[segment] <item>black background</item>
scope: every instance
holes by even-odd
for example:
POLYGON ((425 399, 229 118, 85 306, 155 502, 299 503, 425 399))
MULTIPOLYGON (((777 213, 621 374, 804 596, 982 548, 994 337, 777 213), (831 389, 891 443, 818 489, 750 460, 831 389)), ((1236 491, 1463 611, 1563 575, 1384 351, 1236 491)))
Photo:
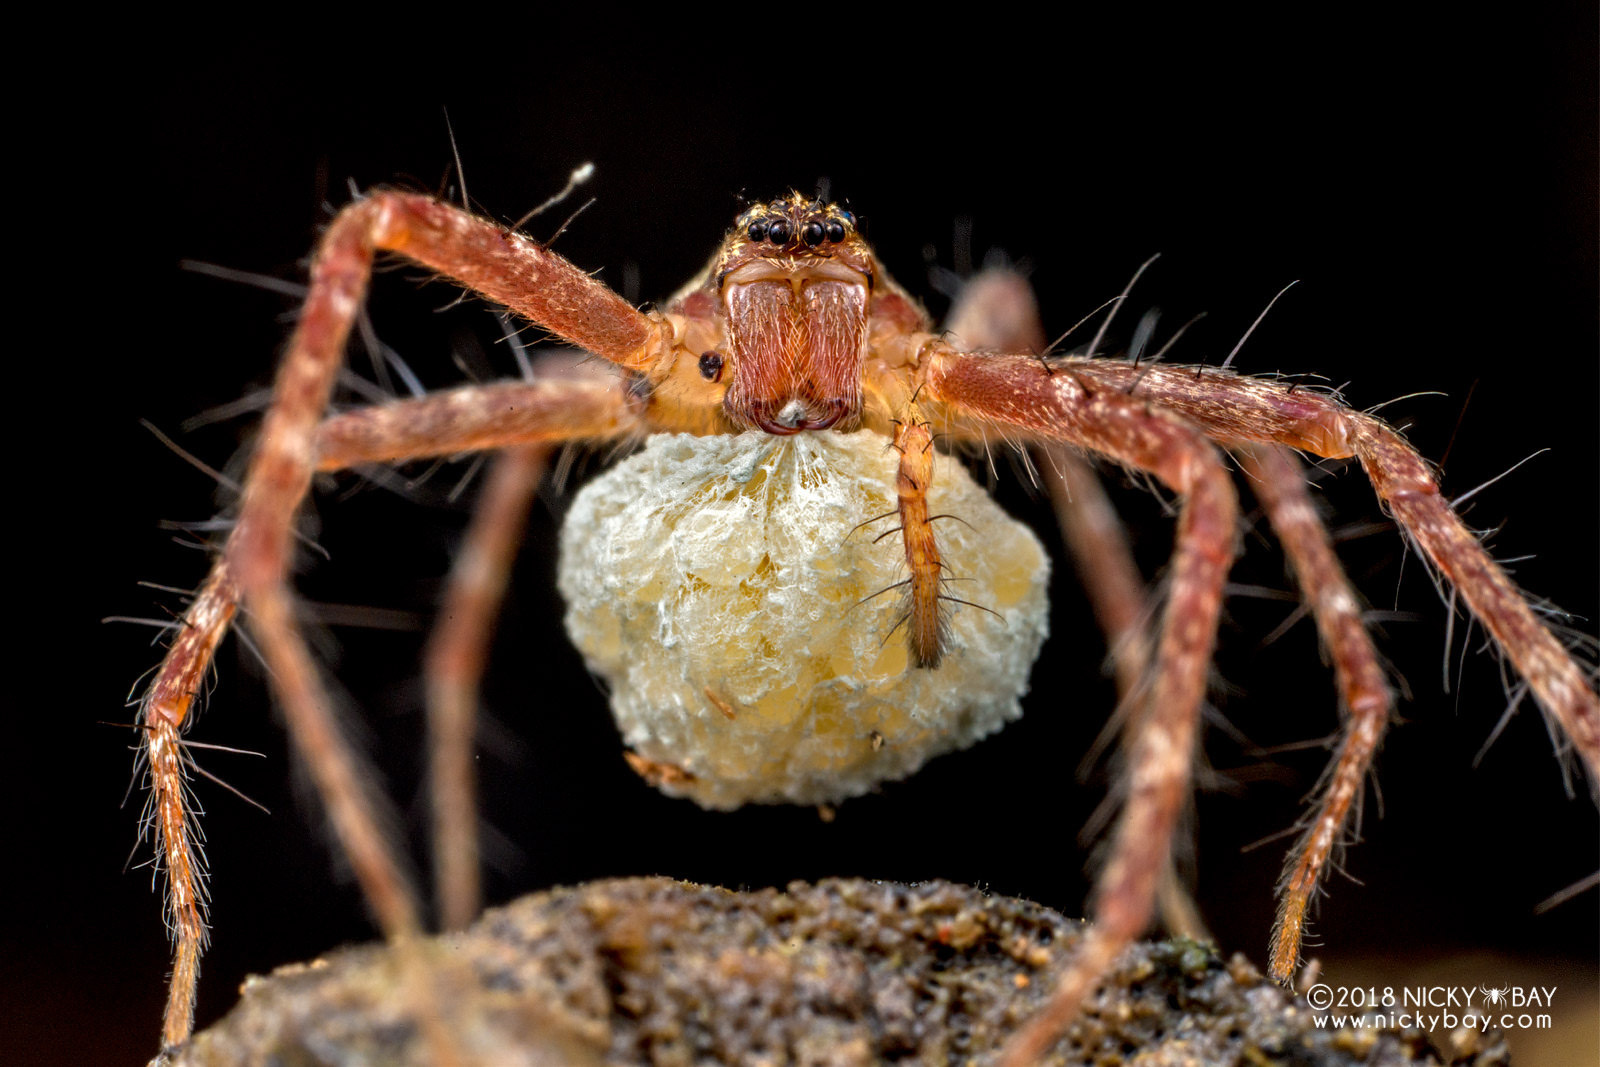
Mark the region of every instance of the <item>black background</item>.
MULTIPOLYGON (((45 223, 50 339, 31 348, 17 411, 26 557, 13 576, 24 633, 15 667, 7 853, 16 865, 4 963, 12 1062, 69 1044, 83 1061, 136 1063, 154 1050, 168 953, 148 869, 124 870, 139 798, 119 809, 131 762, 123 698, 159 655, 146 628, 100 624, 101 616, 166 616, 179 599, 135 584, 195 585, 206 563, 157 522, 207 519, 221 503, 209 482, 137 425, 147 418, 213 464, 229 461, 252 420, 181 434, 183 420, 267 383, 292 301, 179 269, 184 257, 298 281, 317 230, 353 182, 439 189, 454 177, 442 106, 448 106, 473 199, 492 215, 515 219, 592 159, 594 203, 556 247, 640 303, 663 299, 699 268, 746 195, 764 197, 824 178, 866 221, 883 264, 940 314, 926 269, 997 249, 1029 265, 1053 333, 1114 294, 1147 255, 1162 252, 1133 306, 1161 305, 1168 326, 1210 311, 1172 358, 1219 361, 1279 287, 1300 278, 1235 360, 1241 371, 1320 374, 1359 407, 1423 392, 1386 408, 1459 494, 1548 449, 1473 499, 1468 517, 1514 565, 1520 583, 1590 621, 1597 613, 1594 13, 1573 13, 1517 23, 1085 25, 982 41, 953 30, 919 40, 869 41, 824 20, 749 32, 732 43, 644 38, 622 56, 593 34, 430 27, 421 45, 448 41, 462 70, 412 76, 399 61, 353 78, 348 54, 230 45, 108 70, 97 107, 63 114, 65 195, 21 224, 45 223)), ((1088 890, 1078 832, 1104 792, 1103 772, 1080 782, 1074 770, 1113 704, 1100 640, 1067 564, 1058 557, 1053 628, 1020 724, 820 823, 812 811, 767 808, 713 815, 651 793, 625 768, 601 693, 561 634, 551 550, 562 496, 552 491, 538 510, 485 692, 484 815, 501 839, 491 901, 560 882, 653 872, 739 887, 834 875, 966 881, 1078 911, 1088 890)), ((1329 956, 1385 952, 1397 960, 1475 949, 1531 955, 1551 977, 1595 969, 1595 894, 1539 917, 1533 905, 1597 868, 1597 813, 1581 781, 1570 800, 1539 714, 1525 706, 1477 768, 1472 761, 1506 705, 1498 664, 1459 623, 1448 647, 1445 607, 1391 528, 1346 544, 1349 569, 1373 607, 1408 615, 1381 624, 1380 645, 1411 690, 1377 763, 1383 818, 1369 789, 1364 831, 1316 924, 1329 956)), ((269 817, 202 781, 216 930, 201 986, 200 1024, 225 1011, 242 976, 371 934, 358 893, 336 874, 309 791, 299 788, 258 668, 230 641, 194 739, 258 750, 266 759, 202 753, 205 765, 273 810, 269 817)), ((466 468, 458 463, 405 495, 344 480, 316 500, 312 527, 333 560, 303 567, 309 599, 428 613, 467 510, 443 500, 466 468)), ((1325 757, 1320 748, 1263 758, 1213 728, 1206 752, 1237 784, 1198 800, 1198 897, 1222 945, 1262 960, 1284 841, 1241 850, 1293 823, 1325 757)), ((1257 746, 1286 746, 1334 731, 1336 698, 1308 622, 1263 647, 1291 604, 1234 597, 1220 638, 1218 712, 1257 746)), ((421 633, 332 628, 318 642, 420 858, 421 633)), ((512 370, 481 305, 436 314, 453 294, 400 268, 378 282, 376 326, 432 387, 462 380, 450 354, 512 370)), ((1118 491, 1148 572, 1160 568, 1172 527, 1146 494, 1118 491)), ((1338 530, 1380 518, 1359 471, 1344 469, 1324 493, 1338 530)), ((1266 537, 1248 533, 1236 582, 1286 588, 1281 559, 1266 537)), ((1057 545, 1041 501, 1009 476, 1000 497, 1057 545)), ((564 208, 528 227, 549 233, 564 208)))

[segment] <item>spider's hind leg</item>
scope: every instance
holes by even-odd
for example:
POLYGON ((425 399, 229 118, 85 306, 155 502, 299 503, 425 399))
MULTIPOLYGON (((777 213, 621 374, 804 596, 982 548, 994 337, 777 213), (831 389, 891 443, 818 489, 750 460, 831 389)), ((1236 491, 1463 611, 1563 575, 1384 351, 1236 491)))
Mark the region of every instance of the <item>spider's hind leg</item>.
POLYGON ((507 449, 494 460, 476 505, 473 518, 452 567, 444 600, 427 648, 424 665, 429 731, 429 758, 436 888, 441 923, 444 929, 463 929, 475 918, 482 901, 474 756, 480 687, 496 621, 504 601, 514 559, 525 533, 528 515, 547 464, 548 446, 535 445, 507 449))
POLYGON ((1288 983, 1297 967, 1306 914, 1325 869, 1357 804, 1362 784, 1390 718, 1393 701, 1379 656, 1362 620, 1360 604, 1334 552, 1329 534, 1312 505, 1301 466, 1290 450, 1269 444, 1234 449, 1278 538, 1311 612, 1333 667, 1346 722, 1338 753, 1326 776, 1321 803, 1286 864, 1269 963, 1270 974, 1279 982, 1288 983))
MULTIPOLYGON (((1074 450, 1060 444, 1034 446, 1064 541, 1074 562, 1094 615, 1106 639, 1110 668, 1117 685, 1118 707, 1084 765, 1084 773, 1096 763, 1113 734, 1120 734, 1124 750, 1131 750, 1139 734, 1133 712, 1140 707, 1150 683, 1155 603, 1134 558, 1125 528, 1095 469, 1074 450)), ((1173 935, 1208 941, 1210 936, 1197 904, 1179 873, 1176 855, 1193 841, 1181 839, 1169 851, 1156 896, 1162 925, 1173 935)))

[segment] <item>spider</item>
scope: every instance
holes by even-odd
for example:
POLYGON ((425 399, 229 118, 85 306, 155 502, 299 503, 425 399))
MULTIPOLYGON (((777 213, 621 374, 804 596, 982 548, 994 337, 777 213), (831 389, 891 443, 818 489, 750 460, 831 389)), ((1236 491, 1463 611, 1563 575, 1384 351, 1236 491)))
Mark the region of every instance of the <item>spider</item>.
POLYGON ((1505 987, 1491 988, 1480 985, 1479 990, 1484 994, 1485 1004, 1500 1005, 1509 1002, 1509 989, 1505 987))
MULTIPOLYGON (((1052 1041, 1117 953, 1149 923, 1183 803, 1239 505, 1225 455, 1242 465, 1297 574, 1331 657, 1349 725, 1310 826, 1291 859, 1272 951, 1272 972, 1286 981, 1296 968, 1304 916, 1391 712, 1391 694, 1347 583, 1308 501, 1294 451, 1359 460, 1394 519, 1473 610, 1594 774, 1600 773, 1600 705, 1584 673, 1442 499, 1428 465, 1387 425, 1323 392, 1213 369, 1100 357, 1098 336, 1082 357, 1044 356, 1035 310, 1016 275, 984 275, 969 285, 941 333, 882 268, 848 209, 794 192, 741 213, 705 271, 662 310, 643 313, 539 242, 426 195, 378 190, 344 209, 326 231, 313 265, 311 286, 245 481, 237 521, 144 697, 140 722, 176 954, 162 1044, 173 1049, 188 1039, 206 925, 182 737, 210 661, 241 607, 345 852, 386 934, 408 947, 423 927, 417 906, 378 829, 297 623, 287 577, 296 513, 317 471, 482 450, 498 454, 428 662, 439 879, 448 924, 463 923, 477 907, 471 760, 472 719, 483 650, 527 503, 552 446, 675 433, 698 479, 676 503, 688 515, 709 465, 738 470, 739 485, 779 480, 767 457, 791 457, 794 478, 877 491, 887 510, 850 512, 837 532, 799 547, 820 559, 848 540, 889 547, 904 581, 837 604, 862 658, 914 688, 930 680, 960 696, 949 723, 922 731, 915 700, 858 683, 884 713, 868 728, 831 727, 849 743, 780 760, 737 761, 772 710, 697 659, 664 702, 684 714, 671 730, 649 719, 658 690, 640 684, 642 726, 624 721, 637 771, 661 788, 716 805, 774 799, 839 800, 999 725, 1024 681, 979 671, 976 681, 949 683, 975 659, 1028 644, 1028 613, 1005 605, 998 578, 969 591, 959 580, 1002 567, 1027 549, 967 514, 938 510, 939 494, 962 480, 937 447, 1000 441, 1035 449, 1052 481, 1072 547, 1104 562, 1089 592, 1116 650, 1130 774, 1092 911, 1094 925, 1047 1010, 1014 1039, 1007 1062, 1029 1063, 1052 1041), (327 403, 378 252, 416 261, 591 353, 613 373, 549 364, 533 380, 459 389, 329 416, 327 403), (1178 496, 1178 527, 1162 611, 1151 627, 1134 610, 1143 594, 1076 448, 1148 474, 1178 496), (876 483, 830 451, 849 436, 882 458, 876 483), (756 448, 740 456, 708 450, 724 438, 756 448), (814 446, 828 453, 813 469, 793 457, 814 446), (978 693, 999 704, 971 723, 978 693)), ((608 668, 602 632, 584 651, 617 684, 630 666, 660 663, 661 651, 613 633, 608 668)))

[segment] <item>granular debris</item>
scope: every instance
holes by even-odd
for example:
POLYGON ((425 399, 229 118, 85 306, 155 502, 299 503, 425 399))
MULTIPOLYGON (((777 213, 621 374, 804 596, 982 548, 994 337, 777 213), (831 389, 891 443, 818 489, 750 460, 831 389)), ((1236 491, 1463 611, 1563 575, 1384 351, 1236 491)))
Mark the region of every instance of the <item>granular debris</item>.
MULTIPOLYGON (((1005 1039, 1038 1006, 1084 926, 1043 907, 941 882, 913 886, 846 879, 742 893, 660 879, 613 880, 537 894, 487 913, 469 932, 436 938, 430 948, 442 1011, 466 1054, 495 1065, 769 1065, 779 1067, 850 1067, 886 1063, 954 1065, 991 1063, 1005 1039)), ((1441 1064, 1419 1031, 1317 1029, 1308 1006, 1267 981, 1239 955, 1225 962, 1206 944, 1178 940, 1135 945, 1046 1062, 1061 1067, 1236 1065, 1240 1067, 1441 1064)), ((425 1064, 427 1051, 398 994, 395 963, 382 945, 350 948, 246 982, 240 1002, 226 1018, 191 1041, 175 1064, 345 1067, 425 1064)), ((1454 1062, 1482 1067, 1506 1064, 1502 1042, 1487 1034, 1481 1051, 1454 1062)))

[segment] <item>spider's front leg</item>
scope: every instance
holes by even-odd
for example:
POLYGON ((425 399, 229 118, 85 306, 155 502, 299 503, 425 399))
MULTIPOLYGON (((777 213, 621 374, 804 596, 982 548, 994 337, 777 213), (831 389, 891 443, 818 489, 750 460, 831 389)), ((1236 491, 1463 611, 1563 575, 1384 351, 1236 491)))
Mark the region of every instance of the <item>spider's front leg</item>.
POLYGON ((1171 570, 1170 592, 1155 650, 1154 677, 1136 717, 1140 727, 1131 747, 1127 793, 1109 859, 1098 880, 1093 907, 1094 924, 1061 977, 1051 1001, 1009 1044, 1001 1061, 1014 1067, 1036 1061, 1051 1045, 1122 949, 1143 931, 1150 918, 1176 821, 1187 795, 1201 701, 1215 637, 1224 579, 1233 557, 1237 508, 1235 492, 1217 449, 1182 418, 1113 390, 1095 389, 1074 375, 1053 370, 1034 357, 967 354, 933 341, 923 350, 922 375, 928 404, 940 404, 954 429, 998 424, 1034 438, 1070 442, 1151 473, 1183 497, 1171 570))
POLYGON ((194 843, 182 737, 208 665, 238 609, 244 608, 299 748, 313 774, 341 844, 384 931, 404 946, 422 928, 415 903, 380 831, 353 755, 338 735, 313 663, 297 629, 287 577, 294 518, 315 470, 482 448, 612 435, 629 419, 622 400, 572 383, 533 383, 454 392, 341 417, 320 428, 352 324, 362 302, 377 252, 393 251, 442 273, 624 368, 646 372, 670 356, 673 329, 664 319, 640 313, 599 282, 533 241, 426 196, 381 191, 346 208, 331 224, 315 257, 307 300, 275 383, 274 396, 246 477, 238 519, 142 701, 140 718, 151 789, 145 824, 157 833, 158 856, 167 876, 166 906, 174 943, 174 965, 163 1029, 163 1047, 181 1046, 191 1033, 199 960, 207 942, 203 862, 194 843))
POLYGON ((1376 417, 1347 408, 1336 398, 1273 381, 1240 377, 1221 371, 1145 366, 1104 360, 1071 362, 1065 367, 1098 389, 1109 389, 1146 399, 1183 415, 1217 441, 1287 446, 1326 458, 1357 458, 1396 523, 1463 599, 1524 679, 1538 702, 1560 726, 1585 766, 1592 784, 1600 785, 1600 700, 1591 677, 1534 611, 1523 594, 1446 501, 1427 462, 1395 430, 1376 417))
MULTIPOLYGON (((1054 442, 1040 442, 1032 451, 1046 483, 1062 533, 1107 644, 1120 698, 1126 702, 1142 683, 1149 658, 1146 611, 1147 593, 1122 524, 1095 473, 1074 449, 1054 442)), ((1028 353, 1045 360, 1046 340, 1035 295, 1025 276, 1010 268, 987 268, 965 281, 945 323, 945 336, 961 351, 1028 353)))
MULTIPOLYGON (((1060 530, 1094 614, 1106 638, 1110 663, 1120 702, 1104 737, 1117 725, 1125 743, 1131 744, 1137 736, 1137 724, 1130 715, 1139 704, 1150 661, 1150 598, 1121 521, 1095 472, 1075 449, 1057 442, 1038 442, 1030 450, 1051 497, 1060 530)), ((1046 340, 1034 292, 1024 276, 1009 268, 988 268, 966 281, 946 321, 945 335, 963 351, 1030 353, 1045 359, 1046 340)), ((1171 932, 1204 940, 1206 927, 1169 854, 1157 893, 1162 922, 1171 932)))

